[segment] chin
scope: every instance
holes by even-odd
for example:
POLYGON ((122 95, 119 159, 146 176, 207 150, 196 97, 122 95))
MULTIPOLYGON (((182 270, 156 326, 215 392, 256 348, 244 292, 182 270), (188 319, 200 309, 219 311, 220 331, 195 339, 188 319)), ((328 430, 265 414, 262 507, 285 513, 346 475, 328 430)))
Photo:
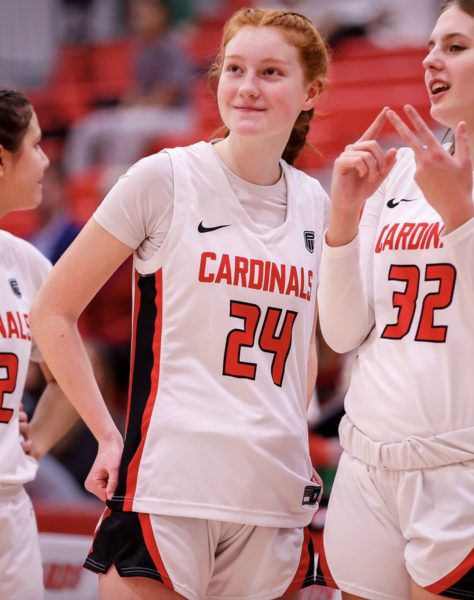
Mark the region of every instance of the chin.
POLYGON ((431 106, 430 115, 436 122, 445 127, 454 130, 459 122, 466 119, 462 115, 456 114, 456 111, 450 110, 445 106, 435 104, 431 106))
POLYGON ((439 124, 448 128, 450 128, 451 127, 450 122, 451 120, 447 118, 445 111, 441 110, 440 109, 440 108, 436 106, 432 106, 430 110, 430 114, 433 120, 434 120, 439 124))

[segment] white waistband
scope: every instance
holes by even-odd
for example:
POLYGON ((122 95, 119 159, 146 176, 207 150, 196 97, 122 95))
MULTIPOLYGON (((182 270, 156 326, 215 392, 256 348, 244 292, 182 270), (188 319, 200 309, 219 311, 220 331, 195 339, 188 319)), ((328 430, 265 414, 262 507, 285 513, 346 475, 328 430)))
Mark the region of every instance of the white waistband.
POLYGON ((14 499, 22 495, 27 494, 22 484, 6 485, 0 484, 0 501, 9 501, 14 499))
POLYGON ((365 463, 372 466, 396 470, 406 470, 435 467, 474 460, 474 427, 439 434, 428 438, 414 436, 409 437, 399 442, 389 443, 373 441, 353 425, 346 414, 339 425, 339 433, 341 446, 352 456, 365 463))

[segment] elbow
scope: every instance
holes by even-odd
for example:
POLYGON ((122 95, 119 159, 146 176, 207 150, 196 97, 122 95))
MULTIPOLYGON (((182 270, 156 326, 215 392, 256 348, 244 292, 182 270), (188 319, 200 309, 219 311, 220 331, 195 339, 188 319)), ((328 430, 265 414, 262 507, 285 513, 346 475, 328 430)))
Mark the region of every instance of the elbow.
POLYGON ((333 351, 339 354, 345 354, 354 350, 359 347, 363 340, 365 339, 366 335, 359 332, 354 332, 344 331, 339 327, 334 328, 326 326, 326 328, 321 320, 320 322, 321 332, 325 341, 333 351))

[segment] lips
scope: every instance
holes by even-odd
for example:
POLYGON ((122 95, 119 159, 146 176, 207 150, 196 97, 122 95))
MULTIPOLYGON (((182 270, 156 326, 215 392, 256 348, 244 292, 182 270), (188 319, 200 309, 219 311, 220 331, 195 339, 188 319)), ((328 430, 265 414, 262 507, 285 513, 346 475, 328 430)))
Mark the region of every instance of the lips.
POLYGON ((238 110, 246 112, 262 112, 266 109, 249 106, 236 106, 234 107, 237 111, 238 110))
POLYGON ((440 79, 432 79, 428 85, 430 93, 432 97, 436 97, 442 94, 450 89, 450 85, 446 82, 440 79))

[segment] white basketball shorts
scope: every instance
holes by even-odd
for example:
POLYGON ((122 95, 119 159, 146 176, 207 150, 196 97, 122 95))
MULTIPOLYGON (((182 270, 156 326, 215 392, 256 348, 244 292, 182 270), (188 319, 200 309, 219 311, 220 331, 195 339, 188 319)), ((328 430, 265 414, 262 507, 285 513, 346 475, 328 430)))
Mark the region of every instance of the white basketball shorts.
POLYGON ((9 488, 0 488, 0 598, 11 600, 40 600, 44 598, 43 576, 36 521, 31 500, 22 486, 9 486, 9 488))

